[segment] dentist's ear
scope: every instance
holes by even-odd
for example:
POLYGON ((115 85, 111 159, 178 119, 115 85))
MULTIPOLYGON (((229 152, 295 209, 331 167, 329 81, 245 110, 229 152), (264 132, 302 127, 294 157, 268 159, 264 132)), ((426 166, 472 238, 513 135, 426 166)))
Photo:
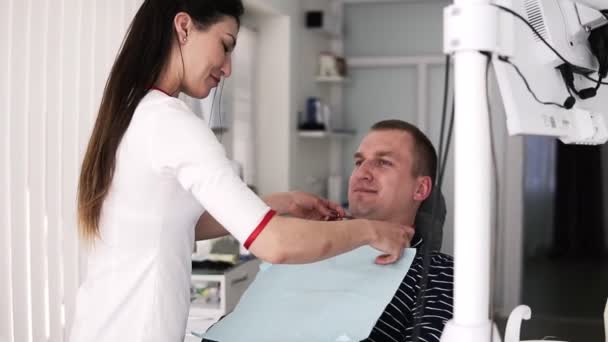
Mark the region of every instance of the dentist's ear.
POLYGON ((174 21, 174 28, 177 35, 177 38, 180 43, 185 44, 188 39, 188 32, 192 25, 192 20, 188 13, 180 12, 175 15, 174 21))
POLYGON ((417 186, 416 191, 414 194, 414 200, 419 201, 421 202, 425 200, 430 196, 432 188, 432 184, 431 177, 427 176, 420 176, 422 177, 418 177, 417 181, 418 185, 417 186))

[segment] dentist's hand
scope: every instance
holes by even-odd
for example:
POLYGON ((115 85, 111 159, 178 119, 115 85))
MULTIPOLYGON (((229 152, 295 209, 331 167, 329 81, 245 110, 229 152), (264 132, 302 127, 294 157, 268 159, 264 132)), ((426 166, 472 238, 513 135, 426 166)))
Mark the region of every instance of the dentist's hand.
POLYGON ((284 215, 290 215, 294 217, 313 220, 327 220, 340 218, 345 216, 345 210, 338 204, 309 193, 297 191, 291 191, 293 192, 275 193, 264 197, 264 201, 278 213, 284 215))
POLYGON ((379 256, 375 259, 376 264, 383 265, 391 264, 396 262, 400 259, 404 249, 409 247, 414 234, 414 229, 410 227, 382 221, 376 221, 370 220, 369 223, 373 232, 373 237, 369 245, 385 254, 379 256))

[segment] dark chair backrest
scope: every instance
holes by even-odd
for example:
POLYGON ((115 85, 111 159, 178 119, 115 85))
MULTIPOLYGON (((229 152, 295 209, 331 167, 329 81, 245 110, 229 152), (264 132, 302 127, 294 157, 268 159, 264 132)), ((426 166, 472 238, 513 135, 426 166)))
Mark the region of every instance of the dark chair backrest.
POLYGON ((431 194, 421 205, 415 219, 415 230, 423 235, 425 245, 429 247, 431 251, 441 251, 443 232, 443 227, 447 212, 445 198, 439 189, 433 189, 431 194), (438 196, 433 213, 433 202, 436 197, 438 196))

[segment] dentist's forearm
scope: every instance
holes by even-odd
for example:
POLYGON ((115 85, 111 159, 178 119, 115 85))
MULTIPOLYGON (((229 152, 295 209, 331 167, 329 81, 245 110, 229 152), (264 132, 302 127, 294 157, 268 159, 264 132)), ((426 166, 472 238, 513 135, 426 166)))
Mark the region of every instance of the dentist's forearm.
POLYGON ((275 216, 251 245, 250 251, 261 259, 274 264, 310 263, 329 258, 368 244, 375 239, 374 230, 363 220, 337 221, 331 222, 302 220, 300 219, 275 216))

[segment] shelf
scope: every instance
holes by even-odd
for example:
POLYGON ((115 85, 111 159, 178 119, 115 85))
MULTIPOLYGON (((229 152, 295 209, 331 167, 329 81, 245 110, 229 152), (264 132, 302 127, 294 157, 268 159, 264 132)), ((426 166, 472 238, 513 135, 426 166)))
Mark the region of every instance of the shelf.
POLYGON ((348 81, 348 79, 344 77, 340 76, 316 76, 315 80, 316 80, 317 83, 344 83, 348 81))
POLYGON ((339 40, 343 39, 343 34, 339 33, 341 32, 336 32, 326 28, 308 28, 308 30, 312 33, 328 38, 328 39, 339 40))
POLYGON ((355 136, 355 131, 346 130, 334 131, 315 131, 311 130, 309 131, 298 131, 298 135, 303 138, 313 138, 317 139, 328 138, 349 138, 355 136))

